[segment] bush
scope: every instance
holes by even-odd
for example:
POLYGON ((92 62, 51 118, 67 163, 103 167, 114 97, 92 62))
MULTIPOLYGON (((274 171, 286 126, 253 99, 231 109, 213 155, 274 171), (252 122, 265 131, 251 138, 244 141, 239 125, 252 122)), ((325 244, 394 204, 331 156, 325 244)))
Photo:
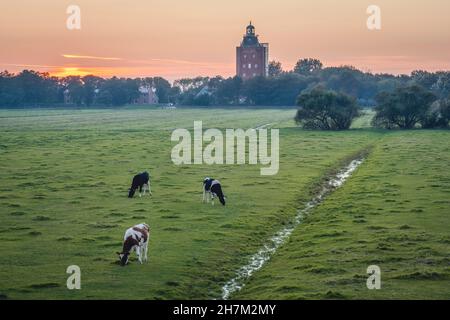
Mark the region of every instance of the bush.
POLYGON ((295 119, 295 121, 306 129, 327 130, 345 130, 350 128, 353 119, 359 115, 358 107, 354 98, 345 94, 317 88, 310 91, 312 92, 301 94, 298 98, 297 103, 299 107, 295 119))
POLYGON ((434 125, 433 122, 434 112, 431 108, 431 104, 437 99, 430 91, 416 85, 398 88, 393 92, 383 92, 376 96, 377 105, 375 108, 376 114, 373 120, 373 125, 379 127, 390 129, 396 128, 409 129, 414 128, 420 121, 424 126, 434 125))

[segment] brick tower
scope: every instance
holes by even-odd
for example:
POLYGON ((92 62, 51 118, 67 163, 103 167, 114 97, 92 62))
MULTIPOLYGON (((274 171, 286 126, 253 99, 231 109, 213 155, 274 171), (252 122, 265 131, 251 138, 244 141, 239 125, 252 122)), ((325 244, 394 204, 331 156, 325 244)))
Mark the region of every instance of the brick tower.
POLYGON ((258 39, 258 35, 255 34, 255 28, 250 21, 250 23, 246 29, 246 33, 244 36, 240 46, 236 48, 236 74, 244 80, 247 80, 256 76, 268 76, 268 55, 269 45, 266 43, 260 43, 258 39))

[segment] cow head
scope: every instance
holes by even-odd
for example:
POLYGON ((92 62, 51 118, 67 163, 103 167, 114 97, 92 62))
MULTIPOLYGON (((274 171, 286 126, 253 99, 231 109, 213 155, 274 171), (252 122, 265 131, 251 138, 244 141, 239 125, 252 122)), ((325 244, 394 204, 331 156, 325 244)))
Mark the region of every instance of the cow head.
POLYGON ((129 252, 127 253, 121 252, 123 253, 117 252, 121 266, 126 266, 124 265, 128 264, 129 252))

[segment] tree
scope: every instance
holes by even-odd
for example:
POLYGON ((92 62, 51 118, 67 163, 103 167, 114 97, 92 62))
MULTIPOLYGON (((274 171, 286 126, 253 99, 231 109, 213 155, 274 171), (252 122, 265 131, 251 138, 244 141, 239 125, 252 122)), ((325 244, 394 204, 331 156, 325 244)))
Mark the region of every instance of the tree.
POLYGON ((446 128, 449 126, 450 116, 450 96, 446 99, 442 99, 431 104, 424 116, 421 118, 420 123, 423 128, 431 129, 432 128, 446 128))
POLYGON ((218 85, 216 94, 218 103, 224 105, 238 105, 240 101, 241 94, 243 82, 240 77, 234 76, 236 77, 225 79, 218 85))
POLYGON ((420 119, 419 121, 422 128, 427 129, 437 128, 442 127, 446 127, 449 121, 445 121, 441 115, 441 106, 440 104, 437 100, 435 103, 431 104, 424 114, 420 119))
POLYGON ((397 88, 393 93, 383 92, 376 96, 377 105, 375 108, 376 114, 373 120, 373 125, 390 129, 395 128, 409 129, 414 128, 421 120, 424 124, 430 109, 431 103, 435 101, 436 97, 429 91, 418 85, 397 88))
POLYGON ((440 105, 440 110, 441 116, 443 120, 442 121, 444 127, 448 127, 449 126, 450 118, 450 96, 449 94, 448 98, 444 99, 441 100, 440 105))
POLYGON ((56 102, 57 98, 57 83, 56 78, 49 77, 48 73, 42 73, 29 70, 25 70, 20 73, 14 78, 14 84, 20 90, 19 94, 21 94, 20 100, 21 104, 31 106, 36 106, 40 104, 48 103, 52 103, 56 102))
POLYGON ((340 67, 327 68, 325 74, 329 74, 326 80, 327 86, 329 89, 345 93, 354 97, 362 97, 365 89, 363 86, 368 81, 362 81, 364 74, 360 71, 352 67, 346 66, 340 67))
POLYGON ((176 86, 172 86, 170 89, 168 96, 168 102, 170 103, 174 103, 179 101, 179 99, 181 92, 180 88, 176 86))
POLYGON ((107 106, 111 106, 112 104, 113 99, 112 95, 109 90, 106 90, 105 87, 107 86, 105 86, 100 89, 97 99, 95 100, 100 104, 107 106))
POLYGON ((275 61, 270 61, 268 68, 268 71, 269 77, 276 77, 282 74, 283 70, 282 71, 282 66, 281 62, 275 61))
POLYGON ((205 93, 206 94, 201 94, 193 98, 193 105, 200 106, 210 106, 212 103, 213 98, 211 94, 205 93))
POLYGON ((299 95, 307 86, 307 78, 298 74, 294 73, 283 73, 275 79, 269 82, 270 92, 269 100, 270 98, 270 104, 276 106, 292 106, 296 104, 296 100, 299 95))
POLYGON ((342 93, 340 93, 333 91, 328 91, 321 88, 316 88, 310 92, 301 94, 298 99, 297 103, 299 107, 295 119, 295 121, 306 129, 327 130, 345 130, 350 128, 353 119, 358 116, 359 112, 354 98, 342 93))
POLYGON ((149 77, 142 80, 142 84, 145 86, 148 86, 153 88, 157 91, 155 93, 158 98, 159 103, 168 103, 171 89, 171 84, 165 79, 161 77, 149 77))
POLYGON ((179 87, 181 92, 184 93, 188 91, 193 89, 197 89, 199 90, 203 87, 208 84, 209 78, 210 77, 204 77, 198 76, 200 77, 192 78, 187 78, 179 79, 174 81, 174 86, 175 86, 179 87))
POLYGON ((7 71, 5 71, 0 73, 0 106, 9 107, 15 107, 19 106, 23 104, 23 98, 24 94, 22 89, 19 87, 18 82, 15 76, 7 71))
POLYGON ((437 77, 438 76, 436 81, 433 85, 431 89, 431 90, 442 99, 446 98, 450 91, 450 72, 439 71, 441 72, 436 72, 437 77))
POLYGON ((310 75, 319 71, 322 69, 323 65, 321 61, 317 59, 309 58, 305 58, 307 59, 302 59, 297 62, 295 67, 294 68, 294 72, 303 75, 310 75))
POLYGON ((243 92, 247 99, 247 103, 257 105, 271 105, 271 97, 273 93, 271 90, 271 85, 273 82, 271 78, 267 78, 262 76, 258 76, 250 79, 244 82, 243 92))
POLYGON ((124 105, 128 103, 132 103, 139 95, 139 79, 128 79, 114 77, 104 81, 100 89, 98 101, 101 103, 109 105, 118 106, 124 105))
POLYGON ((86 106, 90 106, 94 103, 96 96, 96 94, 99 89, 104 81, 102 78, 96 76, 90 75, 86 76, 85 76, 81 79, 83 83, 83 99, 84 103, 86 106))
POLYGON ((78 106, 81 106, 84 100, 85 90, 84 92, 83 82, 79 76, 68 76, 64 78, 63 77, 62 81, 64 85, 65 89, 67 89, 70 97, 71 102, 72 102, 78 106))

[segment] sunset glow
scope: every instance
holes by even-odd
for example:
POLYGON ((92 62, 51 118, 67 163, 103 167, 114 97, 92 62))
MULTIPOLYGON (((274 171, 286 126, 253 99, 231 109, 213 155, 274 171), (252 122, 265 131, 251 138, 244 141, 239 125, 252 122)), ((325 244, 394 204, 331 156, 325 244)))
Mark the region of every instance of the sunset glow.
POLYGON ((270 43, 270 59, 280 60, 286 70, 291 69, 299 58, 312 57, 322 60, 325 66, 352 65, 366 71, 395 73, 409 73, 417 68, 433 71, 450 69, 450 21, 448 17, 450 2, 441 0, 378 0, 382 15, 382 29, 378 31, 369 31, 366 26, 367 15, 366 9, 374 1, 358 0, 335 1, 329 0, 306 1, 290 0, 272 1, 268 0, 226 1, 136 0, 132 6, 120 1, 88 0, 78 0, 76 4, 81 7, 81 30, 68 30, 66 26, 66 9, 73 1, 43 0, 39 1, 24 0, 13 2, 2 1, 0 13, 0 39, 2 46, 0 53, 0 69, 18 73, 26 67, 58 76, 94 74, 102 76, 162 76, 172 80, 183 77, 206 76, 233 76, 235 72, 235 49, 239 44, 247 24, 252 19, 261 41, 270 43))
POLYGON ((50 73, 51 76, 61 77, 72 76, 85 76, 91 74, 98 74, 97 70, 82 70, 76 67, 65 67, 53 72, 50 73))

